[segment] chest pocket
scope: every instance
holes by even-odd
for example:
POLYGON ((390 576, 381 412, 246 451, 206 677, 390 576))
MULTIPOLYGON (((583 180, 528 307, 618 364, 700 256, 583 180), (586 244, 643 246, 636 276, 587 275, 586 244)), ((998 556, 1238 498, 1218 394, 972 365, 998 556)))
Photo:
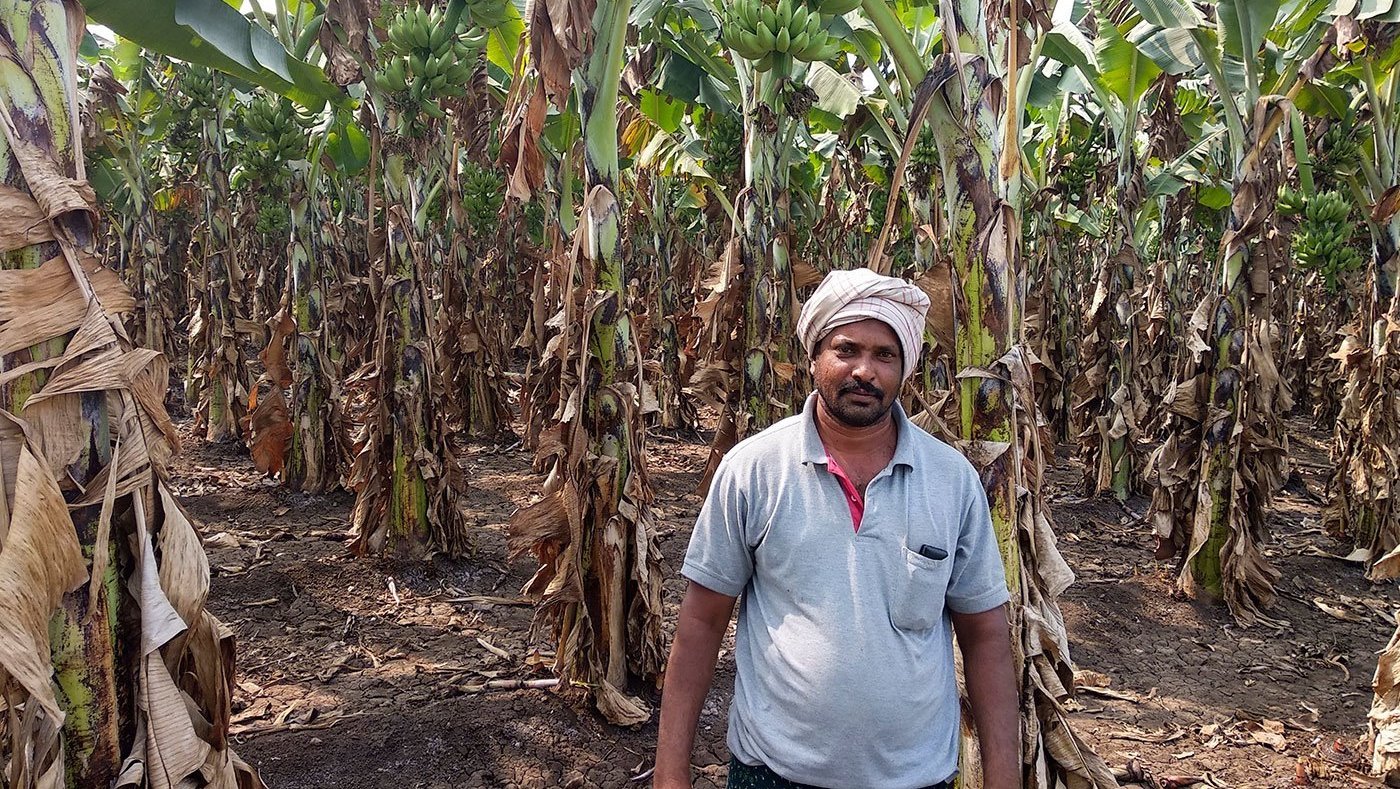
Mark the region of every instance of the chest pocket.
POLYGON ((903 562, 896 569, 890 605, 890 618, 895 627, 905 630, 926 630, 939 622, 944 614, 946 589, 951 575, 952 556, 937 561, 921 555, 901 545, 903 562))

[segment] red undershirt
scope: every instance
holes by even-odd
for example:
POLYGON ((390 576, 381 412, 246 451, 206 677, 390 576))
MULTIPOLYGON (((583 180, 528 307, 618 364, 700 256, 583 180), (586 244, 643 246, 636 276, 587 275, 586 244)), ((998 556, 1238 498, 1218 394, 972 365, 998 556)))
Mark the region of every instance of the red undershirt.
POLYGON ((846 498, 855 531, 858 532, 863 518, 864 504, 863 497, 845 471, 827 449, 827 463, 828 469, 836 478, 846 498))

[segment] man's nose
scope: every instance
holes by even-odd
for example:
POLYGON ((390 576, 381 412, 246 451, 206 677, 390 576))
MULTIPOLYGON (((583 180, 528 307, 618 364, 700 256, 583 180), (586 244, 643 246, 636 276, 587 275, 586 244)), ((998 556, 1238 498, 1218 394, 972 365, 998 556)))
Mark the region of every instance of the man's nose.
POLYGON ((874 366, 869 355, 860 355, 852 369, 852 377, 862 381, 873 381, 875 376, 874 366))

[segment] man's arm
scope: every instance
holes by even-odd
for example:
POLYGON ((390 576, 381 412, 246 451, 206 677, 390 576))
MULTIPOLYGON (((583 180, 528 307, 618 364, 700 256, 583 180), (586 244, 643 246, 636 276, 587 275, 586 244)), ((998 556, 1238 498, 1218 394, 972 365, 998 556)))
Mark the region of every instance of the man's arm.
POLYGON ((713 679, 719 647, 731 616, 736 598, 716 592, 692 581, 683 600, 665 674, 653 785, 654 789, 677 789, 691 786, 690 761, 699 714, 713 679))
POLYGON ((966 689, 979 739, 985 789, 1016 789, 1021 786, 1019 701, 1011 648, 1006 605, 974 614, 951 613, 951 617, 963 659, 966 689))

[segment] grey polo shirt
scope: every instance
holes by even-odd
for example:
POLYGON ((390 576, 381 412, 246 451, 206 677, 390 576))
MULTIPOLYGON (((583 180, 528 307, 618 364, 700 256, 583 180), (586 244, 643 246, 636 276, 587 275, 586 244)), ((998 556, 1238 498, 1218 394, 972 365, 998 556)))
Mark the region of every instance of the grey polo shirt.
POLYGON ((950 778, 956 773, 960 715, 953 661, 950 611, 978 614, 1009 600, 1003 568, 979 476, 961 454, 910 423, 896 404, 897 446, 892 461, 867 487, 863 520, 857 533, 839 481, 827 468, 827 457, 814 423, 815 394, 808 397, 803 411, 736 445, 721 462, 695 528, 682 569, 685 578, 724 595, 740 596, 736 651, 737 674, 727 741, 733 756, 748 764, 764 764, 788 780, 825 787, 899 789, 928 786, 950 778), (932 560, 917 553, 924 543, 947 552, 947 559, 932 560))

